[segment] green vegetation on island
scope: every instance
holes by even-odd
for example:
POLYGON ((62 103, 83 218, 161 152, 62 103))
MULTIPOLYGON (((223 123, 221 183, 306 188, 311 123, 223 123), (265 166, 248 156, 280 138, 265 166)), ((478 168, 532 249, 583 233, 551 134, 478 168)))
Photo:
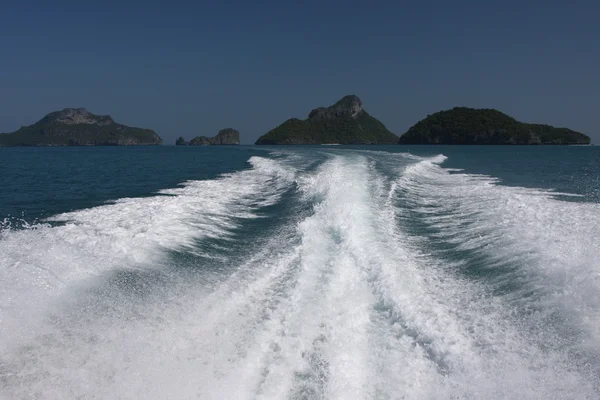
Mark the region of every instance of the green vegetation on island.
POLYGON ((176 145, 204 146, 209 145, 240 145, 240 134, 237 130, 230 128, 226 128, 220 130, 216 136, 212 137, 202 136, 198 136, 194 138, 187 143, 184 138, 180 136, 176 141, 176 145))
POLYGON ((157 145, 162 143, 161 137, 152 130, 126 126, 116 123, 109 115, 103 116, 95 115, 82 108, 67 108, 63 110, 51 113, 32 125, 23 127, 12 133, 0 134, 0 146, 75 146, 120 145, 157 145))
POLYGON ((478 109, 463 107, 456 107, 450 110, 441 111, 428 116, 413 126, 399 138, 398 144, 470 144, 493 145, 525 145, 540 144, 544 145, 555 144, 561 145, 574 144, 590 144, 590 138, 584 134, 565 128, 557 128, 549 125, 522 123, 507 115, 494 109, 478 109))
POLYGON ((383 123, 370 115, 362 108, 362 102, 357 96, 348 95, 329 107, 322 107, 312 110, 307 119, 303 120, 292 118, 260 137, 255 143, 259 145, 288 144, 393 144, 398 141, 398 137, 388 130, 383 123))
MULTIPOLYGON (((495 109, 479 109, 459 107, 434 113, 418 122, 399 138, 387 129, 383 123, 370 115, 363 109, 361 100, 356 95, 347 95, 331 106, 313 109, 305 120, 291 118, 262 136, 255 143, 259 145, 327 144, 457 144, 494 145, 590 145, 590 138, 584 134, 567 128, 559 128, 542 124, 523 123, 495 109)), ((0 146, 90 146, 123 145, 162 145, 162 139, 152 130, 126 126, 115 122, 110 116, 95 115, 82 108, 67 108, 61 111, 51 113, 32 125, 23 127, 15 132, 0 134, 0 146)), ((207 145, 240 145, 240 133, 233 128, 221 129, 215 137, 199 136, 187 141, 181 136, 176 141, 176 145, 202 146, 207 145)))

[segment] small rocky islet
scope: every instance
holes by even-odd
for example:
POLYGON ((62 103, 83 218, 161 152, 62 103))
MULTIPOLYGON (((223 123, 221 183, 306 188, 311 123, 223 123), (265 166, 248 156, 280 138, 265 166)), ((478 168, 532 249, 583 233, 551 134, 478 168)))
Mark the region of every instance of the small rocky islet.
MULTIPOLYGON (((256 145, 333 144, 397 144, 507 145, 590 145, 590 138, 585 134, 566 128, 559 128, 543 124, 523 123, 495 109, 482 109, 458 107, 434 113, 419 121, 399 137, 387 129, 385 125, 366 111, 360 98, 355 95, 347 95, 329 107, 319 107, 312 110, 306 119, 291 118, 263 135, 256 141, 256 145)), ((14 132, 0 134, 0 146, 99 146, 160 145, 164 141, 154 130, 127 126, 117 123, 108 115, 96 115, 83 108, 66 108, 61 111, 52 112, 34 124, 25 126, 14 132)), ((176 145, 198 146, 217 145, 240 145, 240 132, 230 127, 219 131, 214 137, 198 136, 187 142, 182 136, 176 140, 176 145)))
POLYGON ((240 145, 240 133, 236 129, 230 128, 226 128, 220 130, 216 136, 212 137, 202 136, 198 136, 194 138, 187 142, 181 135, 176 141, 175 145, 201 146, 214 145, 240 145))

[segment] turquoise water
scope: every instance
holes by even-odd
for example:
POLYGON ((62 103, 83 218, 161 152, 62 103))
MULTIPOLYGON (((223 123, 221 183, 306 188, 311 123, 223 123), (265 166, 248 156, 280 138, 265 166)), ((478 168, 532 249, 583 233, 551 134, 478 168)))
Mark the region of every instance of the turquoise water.
POLYGON ((344 398, 457 398, 596 399, 600 392, 600 147, 307 146, 303 147, 164 147, 143 148, 0 148, 0 398, 289 398, 293 399, 344 398))

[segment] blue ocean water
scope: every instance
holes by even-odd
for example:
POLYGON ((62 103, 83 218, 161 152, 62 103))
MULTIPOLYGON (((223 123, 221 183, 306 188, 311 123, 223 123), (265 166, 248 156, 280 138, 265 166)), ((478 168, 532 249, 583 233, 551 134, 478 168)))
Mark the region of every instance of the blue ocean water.
POLYGON ((599 146, 287 146, 183 147, 165 146, 121 148, 0 148, 0 398, 286 398, 297 399, 338 398, 468 398, 595 399, 600 397, 600 152, 599 146))

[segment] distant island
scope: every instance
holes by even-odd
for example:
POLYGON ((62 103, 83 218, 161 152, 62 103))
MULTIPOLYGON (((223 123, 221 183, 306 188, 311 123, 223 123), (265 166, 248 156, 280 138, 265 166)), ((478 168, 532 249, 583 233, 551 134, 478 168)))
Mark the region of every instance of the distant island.
POLYGON ((230 128, 226 128, 219 131, 217 135, 213 137, 199 136, 194 138, 187 143, 184 138, 180 136, 176 141, 176 145, 204 146, 209 145, 240 145, 240 134, 237 130, 230 128))
POLYGON ((256 142, 257 145, 320 144, 396 144, 399 138, 387 129, 383 123, 370 115, 363 109, 361 100, 356 95, 347 95, 330 107, 320 107, 312 110, 307 119, 303 120, 295 118, 289 119, 259 138, 256 142))
MULTIPOLYGON (((591 141, 587 135, 567 128, 560 128, 542 124, 523 123, 495 109, 479 109, 464 107, 456 107, 429 115, 414 125, 399 138, 381 122, 367 113, 362 106, 362 102, 356 95, 347 95, 331 106, 315 108, 309 114, 307 119, 291 118, 262 136, 256 141, 256 145, 335 144, 439 144, 474 145, 589 145, 591 141)), ((22 127, 15 132, 0 134, 0 146, 64 146, 159 145, 163 142, 160 136, 153 130, 127 126, 117 123, 108 115, 95 115, 83 108, 66 108, 61 111, 52 112, 34 124, 22 127)), ((187 141, 181 136, 176 141, 175 145, 201 146, 214 145, 240 145, 240 133, 235 128, 221 129, 215 137, 199 136, 187 141)))
POLYGON ((558 128, 548 125, 523 123, 495 109, 478 109, 463 107, 456 107, 450 110, 441 111, 428 116, 414 125, 400 137, 398 144, 437 144, 514 145, 555 145, 590 144, 590 138, 584 134, 565 128, 558 128))
POLYGON ((60 111, 52 112, 34 124, 20 128, 16 132, 0 134, 0 146, 95 146, 118 145, 157 145, 162 144, 162 138, 152 130, 126 126, 115 122, 109 115, 101 116, 93 114, 83 108, 67 108, 60 111))

